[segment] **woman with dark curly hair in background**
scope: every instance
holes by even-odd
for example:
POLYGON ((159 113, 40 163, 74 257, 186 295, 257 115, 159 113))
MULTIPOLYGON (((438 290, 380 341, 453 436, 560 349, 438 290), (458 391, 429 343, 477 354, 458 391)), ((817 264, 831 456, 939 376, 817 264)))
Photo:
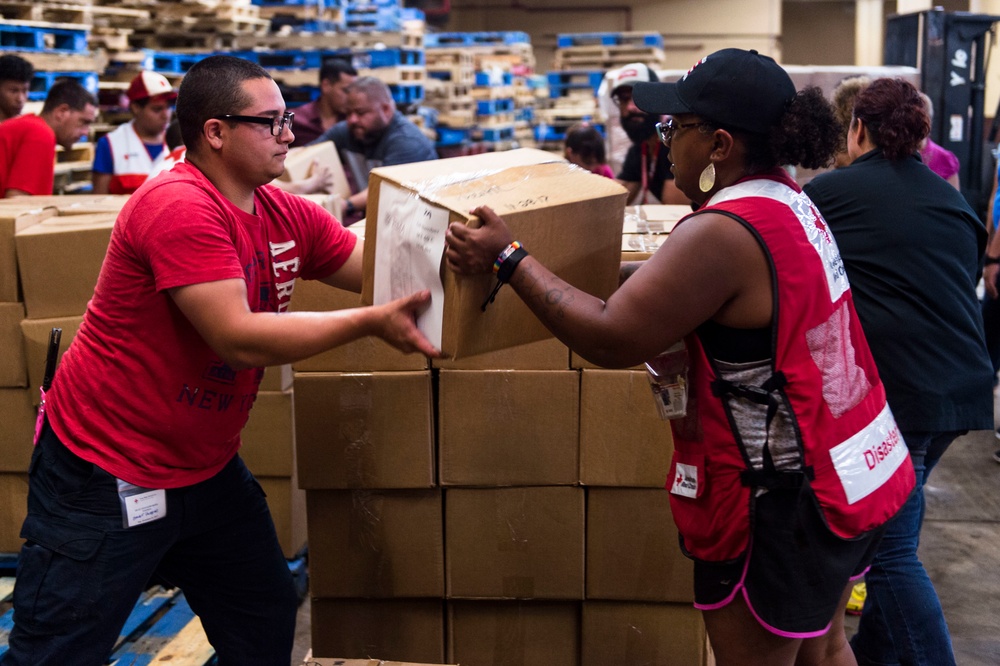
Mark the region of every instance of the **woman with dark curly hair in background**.
POLYGON ((814 178, 805 188, 834 232, 855 298, 857 310, 894 414, 916 471, 917 487, 901 512, 889 524, 866 579, 867 593, 858 632, 851 642, 859 664, 895 664, 945 666, 955 663, 949 635, 938 597, 916 553, 924 511, 923 484, 951 441, 968 430, 993 428, 992 368, 986 349, 976 289, 987 235, 983 225, 957 190, 922 163, 917 152, 931 125, 917 88, 901 79, 876 79, 857 96, 847 139, 852 165, 814 178))
POLYGON ((675 450, 666 485, 685 553, 694 559, 695 605, 701 609, 719 666, 853 665, 855 661, 846 639, 842 612, 853 583, 869 566, 884 525, 905 502, 913 486, 913 473, 856 315, 836 245, 821 216, 781 166, 795 164, 811 168, 830 164, 841 130, 819 88, 797 92, 787 73, 773 60, 754 51, 727 49, 708 55, 676 83, 639 83, 632 89, 636 106, 649 113, 672 116, 657 128, 669 154, 678 188, 699 207, 677 225, 665 243, 606 302, 579 291, 556 277, 514 240, 502 219, 486 206, 475 210, 483 225, 475 229, 452 223, 446 236, 448 266, 462 274, 485 273, 497 262, 497 273, 560 340, 589 360, 605 367, 628 367, 642 362, 687 378, 671 388, 670 407, 687 391, 687 407, 672 423, 675 450))

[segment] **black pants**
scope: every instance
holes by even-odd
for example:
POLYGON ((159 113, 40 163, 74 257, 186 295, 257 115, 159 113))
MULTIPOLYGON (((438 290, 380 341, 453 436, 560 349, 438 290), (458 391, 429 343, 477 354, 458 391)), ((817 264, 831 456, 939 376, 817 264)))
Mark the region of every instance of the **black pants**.
POLYGON ((28 513, 20 535, 27 540, 21 551, 14 594, 14 624, 3 666, 97 666, 105 663, 124 623, 148 581, 155 574, 182 589, 192 609, 198 615, 222 666, 286 666, 290 662, 298 601, 286 561, 280 547, 262 489, 237 455, 214 477, 192 486, 167 491, 167 514, 163 519, 124 529, 115 478, 108 473, 70 453, 46 424, 30 466, 28 513))

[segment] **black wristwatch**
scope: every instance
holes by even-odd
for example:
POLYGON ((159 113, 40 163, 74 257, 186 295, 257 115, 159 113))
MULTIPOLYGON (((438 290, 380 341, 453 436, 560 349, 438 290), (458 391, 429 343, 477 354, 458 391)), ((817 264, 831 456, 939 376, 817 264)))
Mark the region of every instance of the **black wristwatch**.
POLYGON ((1000 264, 1000 257, 991 257, 986 255, 984 259, 984 265, 1000 264))
POLYGON ((352 215, 356 213, 356 208, 353 203, 350 199, 346 199, 345 202, 344 215, 352 215))

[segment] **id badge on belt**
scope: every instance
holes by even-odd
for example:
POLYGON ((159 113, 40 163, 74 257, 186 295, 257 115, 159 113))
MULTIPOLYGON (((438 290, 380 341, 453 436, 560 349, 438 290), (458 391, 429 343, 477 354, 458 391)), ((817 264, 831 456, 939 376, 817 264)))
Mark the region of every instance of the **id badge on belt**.
POLYGON ((681 341, 646 363, 647 378, 649 382, 660 418, 666 420, 683 418, 687 412, 688 388, 687 390, 689 359, 685 344, 681 341))
POLYGON ((152 489, 140 487, 120 479, 116 479, 123 521, 123 527, 128 528, 164 518, 167 514, 167 501, 165 489, 152 489))

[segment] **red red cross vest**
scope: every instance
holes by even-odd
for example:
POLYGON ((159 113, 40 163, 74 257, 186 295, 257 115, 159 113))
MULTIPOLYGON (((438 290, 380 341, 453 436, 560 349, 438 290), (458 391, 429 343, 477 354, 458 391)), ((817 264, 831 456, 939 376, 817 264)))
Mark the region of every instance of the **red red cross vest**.
POLYGON ((155 160, 150 158, 148 150, 133 128, 133 120, 107 134, 113 161, 113 171, 109 186, 109 192, 113 194, 130 194, 136 191, 147 179, 151 173, 158 171, 166 156, 168 149, 165 143, 161 152, 155 160))
POLYGON ((684 219, 708 212, 724 214, 744 224, 758 238, 770 263, 775 291, 770 379, 761 386, 732 385, 721 379, 717 368, 694 333, 686 339, 690 362, 688 416, 672 422, 675 450, 668 481, 673 515, 688 553, 706 561, 729 561, 744 552, 749 543, 751 502, 757 487, 777 487, 792 476, 766 469, 749 468, 731 418, 731 400, 749 400, 768 405, 768 429, 777 406, 790 413, 802 465, 797 479, 812 492, 832 533, 851 539, 882 524, 897 512, 913 489, 915 478, 908 452, 888 406, 883 387, 857 317, 838 248, 819 212, 784 171, 744 180, 717 193, 703 208, 684 219))

